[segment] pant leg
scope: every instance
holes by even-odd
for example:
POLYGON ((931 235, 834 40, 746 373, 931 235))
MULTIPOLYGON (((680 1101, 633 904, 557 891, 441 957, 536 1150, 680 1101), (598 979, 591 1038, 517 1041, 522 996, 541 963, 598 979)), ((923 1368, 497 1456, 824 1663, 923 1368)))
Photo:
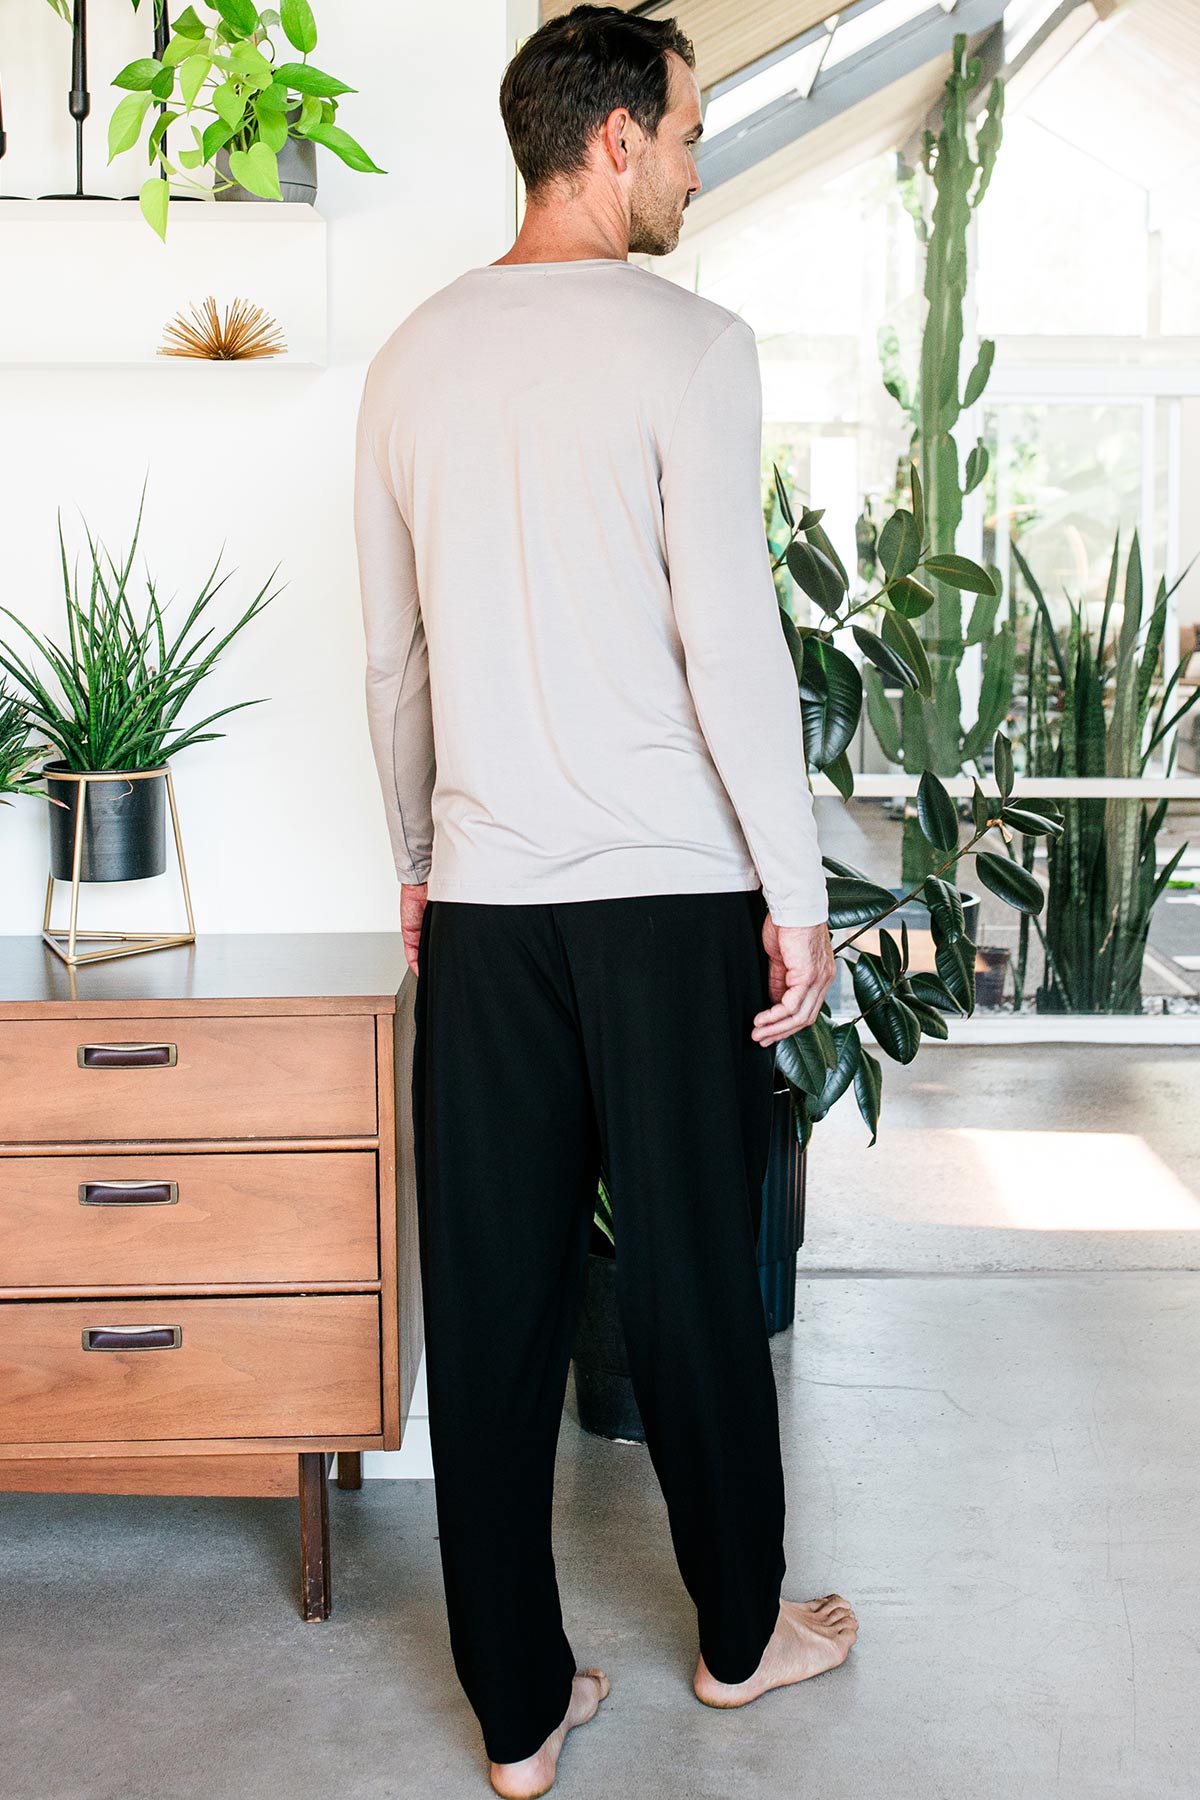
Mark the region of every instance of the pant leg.
POLYGON ((598 1139, 565 966, 548 906, 432 902, 425 909, 420 940, 413 1089, 415 1151, 432 1451, 446 1605, 455 1666, 494 1762, 515 1762, 533 1754, 561 1721, 570 1701, 575 1662, 563 1626, 551 1544, 554 1465, 574 1329, 579 1310, 598 1175, 598 1139))
POLYGON ((784 1488, 775 1384, 756 1262, 756 1242, 768 1148, 774 1053, 750 1037, 753 1016, 769 1003, 768 961, 760 934, 766 907, 758 890, 584 902, 555 908, 568 949, 613 1206, 618 1294, 633 1380, 653 1464, 665 1497, 679 1570, 697 1609, 700 1649, 713 1676, 731 1683, 753 1674, 777 1620, 783 1571, 784 1488))

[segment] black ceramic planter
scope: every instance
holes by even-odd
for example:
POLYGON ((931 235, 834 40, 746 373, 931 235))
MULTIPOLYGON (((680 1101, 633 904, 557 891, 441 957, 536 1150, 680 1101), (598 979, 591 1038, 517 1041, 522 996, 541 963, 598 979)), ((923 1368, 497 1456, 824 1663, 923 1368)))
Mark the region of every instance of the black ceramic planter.
POLYGON ((791 1326, 795 1317, 796 1259, 804 1234, 806 1155, 797 1141, 789 1090, 785 1086, 774 1091, 770 1147, 763 1189, 762 1210, 757 1252, 758 1269, 768 1331, 771 1335, 791 1326))
POLYGON ((645 1433, 630 1376, 617 1296, 615 1257, 593 1251, 589 1253, 582 1304, 573 1347, 577 1405, 580 1424, 591 1433, 613 1439, 645 1442, 645 1433))
MULTIPOLYGON (((615 1257, 594 1250, 589 1253, 582 1304, 573 1347, 573 1359, 579 1422, 588 1432, 611 1439, 645 1442, 645 1432, 630 1376, 617 1297, 615 1257)), ((758 1273, 769 1334, 790 1327, 795 1315, 796 1255, 803 1240, 806 1153, 801 1152, 794 1129, 787 1087, 775 1091, 757 1253, 758 1273)))
POLYGON ((50 807, 50 871, 55 880, 72 880, 77 810, 86 787, 83 817, 80 880, 88 882, 114 882, 148 878, 163 873, 166 867, 165 814, 166 764, 152 771, 137 771, 135 780, 118 771, 106 772, 85 784, 75 777, 56 777, 55 772, 65 770, 66 763, 62 760, 43 765, 48 795, 65 805, 50 807))

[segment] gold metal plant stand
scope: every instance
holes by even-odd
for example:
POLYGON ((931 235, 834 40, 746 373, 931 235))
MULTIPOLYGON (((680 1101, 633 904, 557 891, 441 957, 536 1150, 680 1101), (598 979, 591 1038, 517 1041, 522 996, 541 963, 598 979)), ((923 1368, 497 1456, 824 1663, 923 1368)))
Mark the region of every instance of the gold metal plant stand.
POLYGON ((53 780, 74 780, 84 785, 76 806, 69 929, 53 931, 51 921, 55 876, 49 874, 42 930, 43 940, 69 965, 83 964, 195 942, 195 927, 171 771, 161 769, 123 772, 116 780, 165 779, 187 916, 187 933, 162 934, 122 931, 78 930, 78 914, 84 819, 87 801, 86 784, 114 780, 114 775, 95 772, 54 771, 53 780), (79 940, 116 941, 114 947, 81 952, 76 948, 79 940))

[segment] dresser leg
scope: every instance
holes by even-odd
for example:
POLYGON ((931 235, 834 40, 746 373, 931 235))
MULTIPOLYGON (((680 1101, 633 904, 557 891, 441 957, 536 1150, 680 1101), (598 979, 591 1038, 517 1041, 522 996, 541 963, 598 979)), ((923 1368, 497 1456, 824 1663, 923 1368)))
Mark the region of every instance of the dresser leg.
POLYGON ((331 1610, 327 1456, 324 1452, 299 1454, 299 1493, 301 1572, 301 1614, 306 1622, 327 1620, 331 1610))
POLYGON ((362 1488, 362 1452, 339 1451, 337 1459, 337 1484, 340 1490, 357 1490, 362 1488))

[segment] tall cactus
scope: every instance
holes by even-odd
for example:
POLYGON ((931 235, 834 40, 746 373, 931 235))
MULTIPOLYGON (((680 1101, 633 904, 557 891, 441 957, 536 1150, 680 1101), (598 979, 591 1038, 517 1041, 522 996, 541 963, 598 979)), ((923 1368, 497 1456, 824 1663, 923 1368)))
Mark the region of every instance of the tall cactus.
MULTIPOLYGON (((1010 623, 994 628, 1001 595, 998 571, 988 587, 965 580, 954 552, 965 498, 985 477, 988 458, 981 440, 970 452, 962 470, 952 428, 983 392, 991 370, 995 342, 984 339, 960 396, 960 374, 971 216, 987 191, 1001 139, 1004 85, 996 78, 989 89, 986 114, 973 135, 968 121, 969 102, 981 84, 980 58, 967 58, 965 33, 955 36, 940 130, 923 134, 921 163, 935 188, 931 219, 927 221, 915 179, 909 170, 903 197, 925 251, 924 292, 927 304, 917 385, 910 393, 899 366, 894 332, 882 336, 885 386, 911 418, 933 561, 925 561, 932 587, 912 593, 906 610, 911 618, 924 617, 920 629, 932 675, 932 693, 902 692, 900 734, 884 726, 884 752, 910 772, 955 776, 980 756, 1010 708, 1014 669, 1014 637, 1010 623), (963 729, 959 672, 966 648, 985 644, 982 687, 977 721, 963 729), (977 595, 965 633, 963 625, 962 590, 977 595)), ((929 847, 910 808, 904 831, 903 876, 907 882, 928 873, 929 847)), ((867 674, 868 702, 873 721, 890 712, 877 674, 867 674)))

